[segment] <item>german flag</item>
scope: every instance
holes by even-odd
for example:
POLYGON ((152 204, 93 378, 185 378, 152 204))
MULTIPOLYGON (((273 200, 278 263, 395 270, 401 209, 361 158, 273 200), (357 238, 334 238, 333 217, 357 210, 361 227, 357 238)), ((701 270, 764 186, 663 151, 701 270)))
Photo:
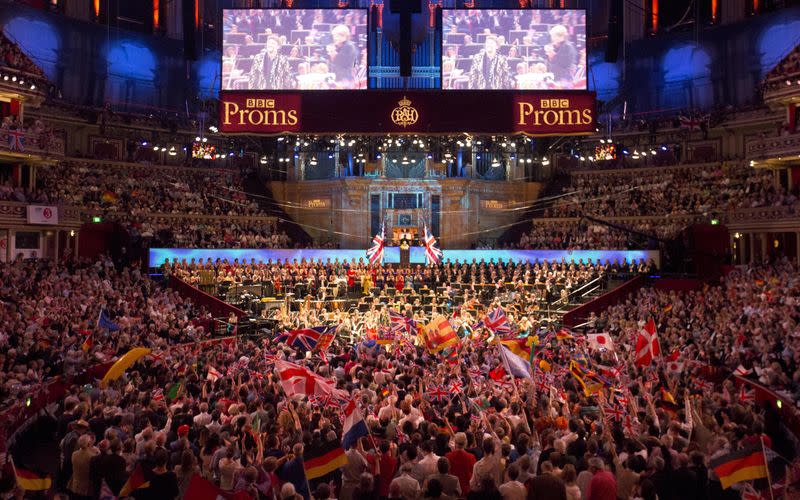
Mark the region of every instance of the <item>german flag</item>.
POLYGON ((710 465, 720 479, 723 489, 727 489, 732 485, 739 482, 762 478, 766 478, 768 474, 766 459, 763 447, 759 445, 755 445, 750 447, 725 455, 711 461, 710 465))
POLYGON ((48 476, 41 476, 27 470, 15 467, 15 472, 17 484, 21 488, 27 491, 42 491, 49 490, 52 485, 52 479, 48 476))
POLYGON ((81 345, 81 348, 85 353, 89 351, 93 346, 93 341, 91 333, 90 333, 81 345))
POLYGON ((306 449, 303 454, 304 467, 306 476, 309 480, 323 476, 341 467, 347 465, 348 461, 344 450, 339 442, 335 441, 331 441, 314 448, 306 449))
POLYGON ((119 498, 130 496, 133 491, 144 488, 148 488, 150 484, 146 479, 142 469, 141 464, 137 464, 130 476, 120 491, 119 498))

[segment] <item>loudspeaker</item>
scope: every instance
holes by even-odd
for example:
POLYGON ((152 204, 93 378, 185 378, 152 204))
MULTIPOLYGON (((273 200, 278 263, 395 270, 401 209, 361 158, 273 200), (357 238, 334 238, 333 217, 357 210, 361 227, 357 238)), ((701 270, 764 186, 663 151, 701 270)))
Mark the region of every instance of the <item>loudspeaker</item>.
POLYGON ((609 13, 608 36, 605 57, 605 61, 612 63, 616 62, 618 58, 619 46, 623 39, 623 22, 624 6, 625 2, 621 1, 609 1, 609 13))
POLYGON ((198 0, 182 0, 183 39, 184 45, 184 58, 188 60, 197 60, 197 35, 196 37, 197 29, 195 15, 198 0))

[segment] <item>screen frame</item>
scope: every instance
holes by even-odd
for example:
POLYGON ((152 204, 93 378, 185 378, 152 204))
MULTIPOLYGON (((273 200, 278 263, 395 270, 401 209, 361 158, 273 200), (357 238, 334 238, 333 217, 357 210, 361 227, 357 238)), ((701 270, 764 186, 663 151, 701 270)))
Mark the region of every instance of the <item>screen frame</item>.
MULTIPOLYGON (((585 18, 588 17, 588 9, 584 8, 576 8, 572 9, 564 8, 522 8, 518 7, 506 8, 499 8, 484 6, 477 6, 473 8, 439 8, 441 31, 440 62, 440 86, 438 90, 449 92, 455 92, 467 90, 499 90, 511 92, 521 92, 530 91, 539 92, 553 89, 526 89, 522 90, 518 89, 445 89, 443 86, 444 82, 443 73, 443 65, 445 53, 445 40, 444 23, 446 11, 462 12, 479 11, 524 11, 528 12, 539 11, 577 11, 582 12, 585 18)), ((589 86, 588 75, 589 71, 588 62, 588 20, 584 25, 586 41, 585 46, 586 55, 584 67, 585 65, 587 76, 587 83, 585 88, 581 89, 556 89, 560 91, 590 91, 589 86)))
MULTIPOLYGON (((325 89, 324 92, 345 90, 354 91, 362 91, 369 90, 369 72, 371 52, 370 49, 370 7, 364 7, 342 8, 327 6, 328 7, 308 8, 292 8, 290 9, 277 7, 257 8, 233 7, 220 9, 220 26, 222 26, 224 17, 226 11, 245 11, 258 10, 267 12, 272 11, 289 11, 294 12, 318 10, 321 11, 362 11, 366 12, 366 45, 365 49, 367 52, 367 86, 363 89, 325 89)), ((224 39, 225 32, 220 30, 220 38, 219 42, 220 52, 220 74, 219 93, 226 92, 317 92, 321 91, 317 89, 278 89, 274 90, 254 89, 223 89, 224 78, 222 65, 225 52, 224 39)))

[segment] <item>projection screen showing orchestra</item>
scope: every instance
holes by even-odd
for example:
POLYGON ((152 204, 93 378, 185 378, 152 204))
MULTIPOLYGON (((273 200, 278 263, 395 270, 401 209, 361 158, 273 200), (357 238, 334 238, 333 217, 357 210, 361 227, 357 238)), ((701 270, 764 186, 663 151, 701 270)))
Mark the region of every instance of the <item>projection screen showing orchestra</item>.
POLYGON ((584 10, 443 10, 442 88, 449 89, 545 90, 550 89, 586 89, 586 16, 584 10))
POLYGON ((259 9, 243 10, 225 9, 223 15, 222 90, 320 90, 361 89, 367 87, 367 9, 259 9))

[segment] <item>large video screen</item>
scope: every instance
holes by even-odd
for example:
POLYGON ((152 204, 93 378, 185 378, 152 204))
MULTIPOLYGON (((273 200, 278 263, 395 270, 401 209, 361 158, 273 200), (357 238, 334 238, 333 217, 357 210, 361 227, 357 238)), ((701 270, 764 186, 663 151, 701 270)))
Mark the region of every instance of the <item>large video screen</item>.
POLYGON ((295 90, 358 89, 367 87, 367 9, 259 9, 241 10, 225 9, 223 15, 222 90, 295 90))
POLYGON ((584 10, 443 10, 442 88, 447 89, 496 89, 513 90, 586 89, 586 16, 584 10))

